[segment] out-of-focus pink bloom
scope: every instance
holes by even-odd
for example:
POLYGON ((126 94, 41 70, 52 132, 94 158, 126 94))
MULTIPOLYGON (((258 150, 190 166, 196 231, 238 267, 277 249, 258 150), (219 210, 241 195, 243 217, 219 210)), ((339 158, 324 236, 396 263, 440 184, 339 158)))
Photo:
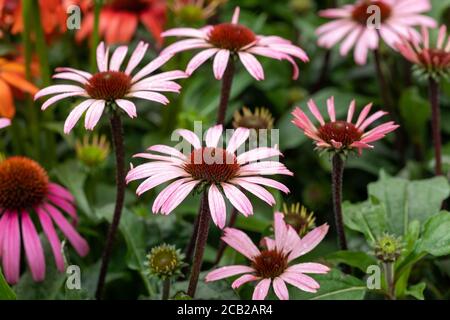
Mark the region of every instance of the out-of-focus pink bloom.
POLYGON ((319 123, 319 126, 315 126, 306 114, 298 106, 292 113, 294 117, 292 122, 304 132, 304 134, 315 142, 317 149, 333 151, 348 151, 356 149, 361 153, 362 149, 373 148, 370 143, 386 137, 384 136, 399 127, 393 121, 382 124, 369 131, 365 132, 366 128, 375 121, 388 113, 380 110, 368 117, 372 104, 369 104, 363 108, 355 124, 352 121, 355 110, 356 104, 354 100, 350 104, 346 120, 336 120, 335 111, 334 97, 327 99, 327 107, 330 121, 326 122, 322 116, 318 108, 313 100, 308 101, 308 106, 310 111, 319 123))
POLYGON ((132 76, 132 73, 144 56, 149 44, 140 42, 131 56, 124 72, 119 70, 126 56, 128 49, 127 45, 116 48, 109 62, 109 50, 102 41, 97 48, 97 63, 99 72, 94 74, 71 68, 57 68, 53 78, 73 81, 77 85, 67 84, 53 85, 42 89, 34 95, 35 100, 41 97, 56 94, 42 105, 42 110, 46 109, 51 105, 63 99, 71 97, 83 97, 87 99, 72 110, 65 122, 64 133, 68 134, 86 111, 85 122, 86 129, 93 130, 102 115, 105 108, 109 104, 114 103, 131 118, 137 117, 136 105, 129 99, 136 98, 154 101, 165 105, 169 103, 168 99, 159 92, 180 92, 181 86, 172 80, 188 77, 183 71, 170 71, 148 76, 159 68, 170 59, 172 55, 162 55, 149 63, 132 76))
POLYGON ((55 229, 54 224, 58 227, 80 256, 88 255, 89 249, 88 243, 78 233, 74 227, 60 211, 66 212, 76 223, 78 219, 74 203, 74 198, 70 192, 58 184, 50 182, 44 169, 35 161, 22 157, 12 157, 0 162, 0 258, 2 262, 2 270, 8 283, 13 284, 19 282, 20 272, 21 248, 23 244, 27 261, 34 281, 43 281, 45 277, 46 266, 43 248, 32 217, 33 215, 39 221, 51 247, 57 268, 60 272, 64 272, 64 259, 62 253, 61 242, 55 229))
POLYGON ((199 67, 209 59, 214 56, 213 69, 216 79, 221 79, 227 67, 229 59, 234 55, 238 56, 240 60, 249 73, 257 80, 263 80, 265 76, 263 68, 259 61, 255 57, 255 55, 281 60, 287 60, 292 64, 294 71, 293 76, 294 80, 298 78, 299 71, 293 57, 297 58, 305 62, 309 61, 307 54, 300 48, 293 45, 290 41, 277 36, 266 36, 256 35, 248 28, 238 23, 239 17, 239 7, 237 7, 234 13, 231 23, 223 23, 213 26, 206 26, 200 29, 186 28, 177 28, 168 30, 162 33, 162 37, 175 36, 189 38, 176 42, 163 50, 162 54, 173 54, 184 51, 195 49, 204 49, 192 58, 187 67, 186 72, 190 75, 199 67))
POLYGON ((443 24, 439 29, 438 34, 438 38, 435 46, 430 44, 430 37, 429 30, 423 26, 422 31, 422 36, 421 40, 408 40, 408 38, 402 38, 401 42, 396 45, 401 54, 408 60, 419 67, 424 72, 429 75, 446 76, 450 74, 450 36, 447 36, 447 27, 443 24))
POLYGON ((251 261, 251 266, 236 265, 221 267, 209 273, 205 278, 207 282, 219 280, 233 276, 242 275, 232 283, 233 290, 244 284, 253 281, 258 281, 253 293, 253 300, 265 300, 271 285, 275 293, 280 300, 289 300, 289 294, 286 283, 290 284, 303 291, 315 293, 320 288, 320 284, 305 273, 318 274, 328 273, 329 268, 323 264, 309 262, 289 265, 292 261, 314 249, 324 238, 329 228, 327 223, 314 229, 301 238, 291 226, 285 223, 283 213, 277 212, 274 216, 274 227, 275 239, 264 238, 263 242, 267 248, 259 250, 247 235, 242 231, 232 228, 225 228, 222 240, 242 254, 251 261))
MULTIPOLYGON (((143 24, 161 46, 163 38, 160 35, 163 30, 166 19, 166 1, 162 0, 108 0, 102 7, 99 20, 99 32, 107 44, 127 44, 132 40, 136 33, 139 22, 143 24)), ((79 42, 92 33, 94 26, 94 16, 93 1, 89 0, 78 0, 86 10, 80 30, 76 33, 76 38, 79 42)))
POLYGON ((433 19, 422 14, 432 8, 429 0, 360 0, 352 5, 344 5, 343 7, 324 10, 320 12, 321 17, 336 19, 325 24, 318 28, 316 32, 319 35, 318 44, 326 48, 331 48, 341 41, 340 52, 342 56, 347 55, 354 46, 354 57, 357 64, 365 64, 367 60, 368 51, 378 49, 380 38, 384 40, 391 48, 396 49, 396 43, 400 41, 400 37, 415 38, 419 36, 413 26, 420 26, 435 27, 436 23, 433 19))
POLYGON ((0 129, 4 128, 10 125, 11 124, 11 120, 7 118, 0 118, 0 129))
POLYGON ((281 155, 280 151, 274 148, 262 147, 253 149, 236 156, 236 150, 249 139, 250 130, 245 128, 238 128, 231 137, 225 150, 218 146, 223 130, 221 125, 216 125, 208 130, 205 136, 206 146, 203 146, 200 140, 194 132, 180 128, 177 133, 193 146, 192 152, 187 156, 176 149, 165 145, 155 145, 148 148, 152 153, 141 153, 134 156, 154 160, 131 169, 127 176, 127 182, 142 179, 147 179, 140 184, 136 191, 138 196, 163 183, 173 180, 155 199, 152 209, 154 213, 170 214, 196 187, 207 188, 209 207, 213 221, 220 228, 224 228, 226 221, 226 208, 224 196, 228 199, 235 208, 245 216, 253 215, 253 205, 241 189, 246 190, 270 205, 275 204, 275 198, 262 186, 269 186, 288 193, 288 188, 275 180, 266 178, 261 176, 278 174, 293 175, 283 164, 277 161, 258 161, 281 155))

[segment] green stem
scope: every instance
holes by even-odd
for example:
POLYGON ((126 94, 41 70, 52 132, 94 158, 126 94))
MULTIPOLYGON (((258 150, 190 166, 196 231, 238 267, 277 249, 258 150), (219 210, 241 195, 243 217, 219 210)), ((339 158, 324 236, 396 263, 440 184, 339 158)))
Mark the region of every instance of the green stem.
POLYGON ((383 265, 385 276, 386 285, 387 293, 387 297, 391 300, 396 300, 395 291, 395 278, 394 263, 392 262, 385 262, 387 263, 383 263, 383 265))
POLYGON ((167 279, 163 280, 162 300, 168 300, 170 296, 170 292, 171 280, 170 278, 165 278, 167 279))

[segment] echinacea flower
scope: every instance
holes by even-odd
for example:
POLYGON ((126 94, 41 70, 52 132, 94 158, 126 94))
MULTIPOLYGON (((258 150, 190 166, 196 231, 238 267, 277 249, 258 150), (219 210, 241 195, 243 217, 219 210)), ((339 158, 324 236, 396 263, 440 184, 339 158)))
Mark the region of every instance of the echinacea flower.
POLYGON ((401 36, 410 38, 419 36, 414 26, 420 26, 435 27, 436 23, 433 19, 422 14, 432 8, 429 0, 360 0, 353 4, 347 4, 342 7, 324 10, 320 12, 321 17, 336 19, 325 24, 318 28, 316 32, 319 37, 318 44, 323 47, 330 48, 341 42, 340 50, 341 56, 346 56, 350 50, 354 47, 354 54, 355 62, 359 64, 366 64, 369 49, 374 50, 379 48, 380 39, 384 40, 386 44, 395 50, 401 36))
POLYGON ((295 57, 305 62, 309 61, 308 57, 302 49, 293 45, 290 41, 277 36, 267 36, 255 35, 251 29, 238 23, 240 8, 236 7, 231 23, 223 23, 212 26, 207 26, 200 29, 186 28, 177 28, 168 30, 162 33, 163 37, 173 36, 188 37, 187 39, 176 42, 172 44, 163 50, 162 54, 173 54, 187 50, 198 49, 205 49, 193 57, 188 64, 186 71, 190 76, 193 72, 210 58, 214 56, 213 69, 216 79, 221 79, 227 67, 229 59, 238 56, 240 60, 249 73, 257 80, 264 80, 264 71, 260 62, 256 59, 254 55, 262 56, 279 60, 287 60, 292 64, 294 71, 293 78, 297 80, 299 71, 293 57, 295 57))
POLYGON ((39 164, 32 160, 24 157, 11 157, 0 162, 0 257, 2 261, 2 270, 8 283, 14 284, 19 281, 20 274, 21 246, 25 251, 25 255, 34 282, 43 281, 45 277, 46 265, 43 248, 34 221, 39 221, 43 231, 49 241, 54 257, 57 268, 60 272, 64 272, 64 261, 61 243, 54 226, 55 223, 80 256, 88 255, 89 249, 88 243, 79 234, 74 227, 61 212, 66 212, 75 223, 78 219, 74 203, 74 198, 70 192, 63 187, 50 181, 46 172, 39 164))
POLYGON ((443 24, 439 29, 438 34, 438 38, 435 46, 430 45, 430 38, 429 29, 422 27, 422 38, 419 40, 414 39, 412 40, 403 37, 401 42, 396 45, 401 54, 418 68, 420 73, 431 76, 438 79, 441 77, 448 77, 450 74, 450 36, 447 37, 447 27, 443 24))
MULTIPOLYGON (((99 32, 107 44, 128 44, 132 39, 136 33, 139 22, 143 24, 161 46, 162 40, 161 34, 166 20, 166 1, 160 0, 107 0, 101 9, 99 20, 99 32)), ((94 24, 94 18, 93 1, 89 0, 83 5, 87 10, 83 19, 80 30, 76 33, 76 38, 79 42, 84 39, 93 32, 94 24)), ((85 2, 87 0, 80 0, 85 2)))
POLYGON ((0 118, 0 129, 4 128, 10 125, 11 124, 11 120, 7 118, 0 118))
POLYGON ((236 289, 248 282, 257 281, 253 294, 252 300, 265 300, 271 286, 280 300, 289 300, 289 294, 286 283, 294 286, 303 291, 315 293, 320 287, 320 283, 304 273, 323 274, 330 270, 327 266, 317 263, 305 262, 307 263, 290 264, 297 258, 311 251, 320 243, 327 233, 329 226, 325 224, 314 229, 301 238, 291 226, 285 223, 282 212, 275 212, 274 217, 274 229, 275 239, 264 238, 265 249, 259 250, 247 235, 242 231, 232 228, 225 228, 222 240, 239 252, 251 261, 250 266, 244 265, 236 265, 221 267, 207 274, 205 280, 209 282, 240 275, 232 284, 232 288, 236 289))
POLYGON ((153 101, 166 105, 169 101, 166 97, 158 92, 179 92, 181 86, 172 80, 188 77, 184 72, 178 70, 165 72, 148 76, 168 61, 172 57, 168 55, 160 56, 149 63, 132 76, 132 73, 145 55, 148 45, 142 42, 139 43, 130 58, 125 71, 119 71, 128 50, 128 46, 121 46, 116 49, 109 61, 109 50, 102 41, 97 48, 97 58, 98 72, 94 74, 71 68, 57 68, 53 78, 74 81, 77 85, 67 84, 53 85, 42 89, 34 96, 35 100, 48 95, 57 94, 45 102, 42 106, 43 111, 51 105, 63 99, 71 97, 83 97, 87 99, 72 110, 65 122, 64 133, 68 134, 86 111, 85 122, 86 129, 93 130, 103 113, 105 107, 113 103, 131 118, 137 117, 136 105, 129 99, 138 98, 153 101))
MULTIPOLYGON (((41 25, 45 35, 50 36, 56 34, 61 34, 66 31, 67 27, 66 26, 67 15, 66 10, 67 7, 66 0, 38 0, 37 3, 39 7, 41 25)), ((22 0, 0 0, 0 28, 12 34, 16 34, 23 31, 22 0)))
POLYGON ((134 156, 154 160, 131 169, 127 176, 127 182, 142 179, 147 179, 140 184, 136 191, 138 196, 163 183, 173 180, 164 190, 159 193, 153 204, 152 211, 155 213, 170 214, 196 187, 207 188, 210 213, 215 224, 220 228, 224 227, 226 220, 226 208, 224 196, 228 199, 235 208, 245 216, 253 215, 253 207, 250 201, 241 189, 246 190, 270 205, 275 203, 274 196, 261 186, 269 186, 287 193, 289 189, 279 182, 261 176, 278 174, 293 175, 283 164, 277 161, 258 161, 264 159, 282 155, 276 148, 261 147, 250 150, 239 155, 235 154, 237 149, 249 138, 250 130, 245 128, 236 129, 228 142, 226 149, 221 148, 218 144, 222 134, 222 125, 216 125, 208 130, 205 136, 206 146, 203 146, 200 140, 194 132, 183 129, 175 131, 194 147, 192 152, 186 156, 175 148, 163 145, 150 146, 147 150, 155 153, 139 153, 134 156))
POLYGON ((314 141, 318 150, 322 150, 346 153, 357 149, 361 153, 362 149, 373 148, 369 143, 382 139, 387 134, 399 127, 392 121, 382 124, 369 131, 365 132, 368 126, 388 113, 383 111, 378 111, 368 117, 372 104, 366 105, 361 112, 355 124, 352 121, 356 106, 356 102, 353 100, 349 107, 346 120, 336 120, 335 111, 334 97, 327 99, 327 107, 330 121, 326 122, 323 118, 318 108, 312 99, 307 102, 310 111, 319 123, 317 127, 313 124, 307 115, 298 106, 292 113, 294 117, 293 123, 303 131, 305 135, 314 141))
POLYGON ((19 63, 2 58, 0 58, 0 117, 12 119, 16 112, 13 98, 15 89, 34 95, 38 90, 38 88, 25 79, 25 69, 24 65, 19 63))

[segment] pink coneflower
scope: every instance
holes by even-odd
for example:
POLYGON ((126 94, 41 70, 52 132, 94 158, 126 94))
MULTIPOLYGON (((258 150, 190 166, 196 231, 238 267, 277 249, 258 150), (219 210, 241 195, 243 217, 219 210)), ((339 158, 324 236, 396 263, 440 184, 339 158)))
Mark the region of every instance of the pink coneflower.
POLYGON ((21 246, 23 244, 27 261, 34 281, 44 281, 46 266, 43 248, 32 218, 34 216, 39 221, 51 247, 57 268, 60 272, 64 272, 64 262, 60 240, 54 227, 55 223, 80 256, 88 255, 89 249, 88 244, 78 233, 74 227, 60 211, 66 212, 76 223, 77 215, 74 205, 74 199, 70 192, 58 184, 50 182, 44 169, 36 162, 24 157, 12 157, 0 162, 0 255, 3 272, 8 283, 13 284, 19 282, 20 272, 21 246))
POLYGON ((4 128, 10 125, 11 124, 11 120, 7 118, 0 118, 0 129, 4 128))
POLYGON ((354 57, 357 64, 365 64, 367 60, 368 51, 378 49, 380 38, 384 40, 391 48, 396 49, 396 44, 400 39, 401 36, 408 37, 418 37, 418 34, 414 27, 420 25, 430 27, 435 27, 436 23, 433 19, 421 14, 430 10, 431 5, 429 0, 360 0, 352 5, 348 4, 340 8, 328 9, 320 12, 321 17, 336 19, 319 27, 316 32, 319 35, 318 44, 329 49, 341 41, 340 52, 344 57, 355 46, 354 57), (379 22, 378 26, 373 24, 379 22))
POLYGON ((245 233, 237 229, 227 228, 224 231, 223 241, 242 254, 251 261, 251 266, 241 265, 225 266, 211 272, 204 278, 207 282, 214 281, 237 275, 242 275, 231 284, 233 289, 238 288, 244 284, 253 281, 258 281, 253 293, 253 300, 265 300, 271 285, 275 293, 280 300, 289 300, 289 294, 286 283, 290 284, 303 291, 315 293, 320 287, 319 283, 304 273, 323 274, 330 270, 327 266, 317 263, 301 263, 289 265, 292 261, 314 249, 324 238, 329 228, 327 223, 314 229, 301 238, 291 226, 285 223, 283 213, 277 212, 274 216, 274 227, 275 239, 264 237, 265 249, 259 250, 245 233))
POLYGON ((345 152, 357 149, 361 154, 362 149, 373 148, 370 143, 381 139, 387 134, 399 127, 392 121, 382 124, 369 131, 365 132, 366 128, 381 117, 387 114, 385 111, 379 111, 368 117, 372 104, 369 104, 364 107, 355 123, 352 122, 356 104, 354 100, 350 104, 346 120, 336 120, 335 111, 334 97, 327 99, 327 105, 330 122, 325 122, 318 108, 313 100, 308 100, 308 106, 310 111, 319 123, 318 128, 314 125, 306 114, 298 106, 292 113, 294 117, 293 123, 303 131, 305 135, 314 141, 318 150, 323 150, 339 152, 345 152))
POLYGON ((105 107, 113 103, 130 117, 133 118, 137 116, 136 105, 129 99, 138 98, 153 101, 166 105, 169 101, 166 97, 158 92, 179 92, 181 86, 172 80, 188 77, 184 72, 178 70, 165 72, 148 76, 160 67, 170 59, 171 55, 162 55, 149 63, 132 76, 131 74, 143 58, 149 45, 142 42, 139 43, 130 58, 125 71, 119 70, 128 50, 127 46, 121 46, 116 49, 109 62, 109 50, 102 41, 97 48, 97 63, 99 72, 93 74, 71 68, 57 68, 53 78, 75 81, 78 85, 66 84, 52 85, 41 90, 35 95, 35 99, 48 95, 57 94, 45 102, 42 107, 42 111, 60 100, 70 97, 83 97, 87 99, 74 108, 66 120, 64 128, 64 133, 69 133, 85 111, 85 129, 93 130, 103 113, 105 107))
POLYGON ((450 36, 447 38, 447 27, 443 24, 439 29, 437 42, 435 46, 430 44, 430 37, 429 30, 423 26, 422 31, 422 36, 420 40, 414 39, 410 40, 406 37, 402 37, 401 42, 396 45, 400 53, 408 60, 417 66, 423 74, 432 76, 438 79, 442 76, 443 77, 450 75, 450 36))
POLYGON ((221 79, 227 67, 230 56, 236 55, 250 74, 257 80, 264 80, 264 70, 254 55, 262 56, 280 60, 288 60, 292 65, 294 70, 293 79, 298 78, 299 70, 293 58, 293 56, 305 62, 309 61, 308 57, 302 49, 293 45, 290 41, 277 36, 267 36, 255 35, 252 30, 238 23, 239 17, 239 6, 235 10, 231 23, 223 23, 213 26, 206 26, 200 29, 186 28, 177 28, 168 30, 162 33, 163 37, 173 36, 186 37, 190 38, 183 40, 174 43, 163 50, 162 54, 174 54, 183 51, 195 49, 205 49, 192 58, 187 67, 186 72, 190 75, 200 66, 210 58, 214 56, 213 70, 216 79, 221 79))
POLYGON ((145 178, 144 182, 140 184, 136 191, 139 195, 161 184, 176 179, 160 193, 154 201, 152 209, 154 213, 161 213, 166 215, 172 212, 188 195, 196 187, 207 188, 210 213, 215 224, 220 228, 224 227, 226 220, 226 209, 224 195, 235 208, 245 216, 253 215, 253 207, 249 199, 240 189, 241 188, 253 194, 270 205, 275 203, 274 197, 263 186, 269 186, 288 193, 288 188, 275 180, 266 178, 261 176, 278 174, 293 175, 283 164, 277 161, 256 161, 282 155, 280 151, 273 148, 259 147, 236 156, 236 150, 245 143, 249 136, 249 129, 243 128, 237 128, 229 141, 226 150, 217 145, 222 134, 222 125, 216 125, 206 132, 206 146, 203 146, 196 134, 191 131, 183 129, 177 130, 177 133, 193 146, 193 151, 187 156, 176 149, 165 145, 153 145, 147 150, 160 154, 148 153, 141 153, 134 156, 153 160, 157 160, 132 168, 127 176, 127 182, 145 178))

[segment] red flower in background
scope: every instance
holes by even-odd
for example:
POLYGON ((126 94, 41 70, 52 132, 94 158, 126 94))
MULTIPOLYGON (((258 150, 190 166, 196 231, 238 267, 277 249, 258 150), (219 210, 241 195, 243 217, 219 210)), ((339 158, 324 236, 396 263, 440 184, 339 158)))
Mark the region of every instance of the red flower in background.
MULTIPOLYGON (((60 34, 66 31, 66 21, 67 17, 66 10, 66 0, 40 0, 38 1, 40 12, 40 18, 43 30, 46 36, 50 36, 56 34, 60 34)), ((22 32, 23 28, 22 9, 21 0, 0 0, 0 31, 0 38, 3 30, 12 34, 16 34, 22 32)))
MULTIPOLYGON (((153 36, 160 46, 162 43, 162 39, 160 35, 166 20, 166 5, 164 0, 110 0, 101 8, 99 27, 100 34, 104 39, 107 44, 125 43, 129 43, 136 31, 139 22, 141 22, 153 36)), ((82 21, 81 29, 77 33, 76 38, 79 42, 85 38, 92 33, 94 24, 94 14, 92 1, 88 0, 87 11, 82 21)))

